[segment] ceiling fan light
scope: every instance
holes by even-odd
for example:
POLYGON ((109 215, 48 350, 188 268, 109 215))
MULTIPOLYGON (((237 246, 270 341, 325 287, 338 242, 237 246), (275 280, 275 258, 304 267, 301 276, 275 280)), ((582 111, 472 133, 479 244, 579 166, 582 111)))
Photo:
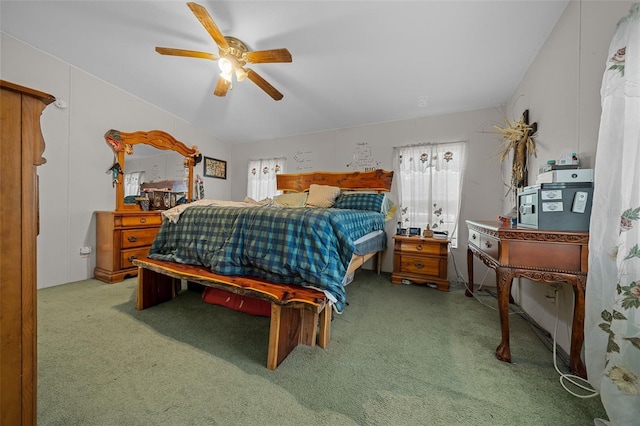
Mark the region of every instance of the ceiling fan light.
POLYGON ((223 57, 219 59, 218 63, 220 70, 224 73, 229 74, 231 73, 233 69, 233 65, 229 59, 223 57))
POLYGON ((238 82, 240 82, 246 79, 248 74, 246 70, 242 68, 237 68, 236 71, 236 78, 238 82))
POLYGON ((220 77, 221 77, 227 81, 227 82, 231 83, 232 81, 232 76, 231 72, 222 72, 221 74, 220 72, 220 77))

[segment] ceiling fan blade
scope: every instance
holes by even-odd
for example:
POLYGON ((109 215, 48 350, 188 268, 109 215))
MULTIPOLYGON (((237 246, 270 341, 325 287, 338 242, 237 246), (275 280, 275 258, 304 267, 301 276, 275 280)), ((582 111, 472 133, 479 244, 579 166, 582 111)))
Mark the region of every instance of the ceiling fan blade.
POLYGON ((247 69, 247 77, 252 81, 275 100, 278 101, 283 98, 283 94, 276 89, 256 72, 250 69, 247 69))
POLYGON ((214 91, 214 95, 217 96, 222 97, 226 96, 228 90, 231 84, 231 83, 222 77, 219 77, 214 91))
POLYGON ((223 49, 230 49, 226 39, 217 26, 214 22, 210 15, 204 7, 193 2, 186 3, 196 17, 205 28, 214 40, 219 47, 223 49))
POLYGON ((189 57, 206 59, 213 60, 217 59, 217 56, 211 53, 189 50, 171 48, 163 47, 156 47, 155 49, 159 54, 177 56, 189 57))
POLYGON ((292 62, 292 57, 290 52, 285 48, 279 49, 265 50, 259 51, 247 52, 246 55, 247 60, 252 63, 273 63, 292 62))

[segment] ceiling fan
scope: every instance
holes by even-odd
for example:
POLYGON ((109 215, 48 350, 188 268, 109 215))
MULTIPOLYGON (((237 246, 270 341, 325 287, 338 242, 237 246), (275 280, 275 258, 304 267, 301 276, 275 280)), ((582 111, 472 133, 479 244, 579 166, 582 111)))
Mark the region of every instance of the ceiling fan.
POLYGON ((292 56, 286 48, 256 51, 249 51, 245 43, 236 38, 223 35, 205 8, 190 1, 187 5, 214 40, 219 49, 218 57, 212 53, 163 47, 155 47, 156 52, 164 55, 181 56, 213 60, 217 60, 221 71, 213 95, 224 97, 231 86, 234 73, 238 82, 242 81, 247 78, 253 82, 276 101, 281 100, 284 95, 253 70, 247 67, 247 63, 257 64, 262 63, 275 63, 292 62, 292 56))

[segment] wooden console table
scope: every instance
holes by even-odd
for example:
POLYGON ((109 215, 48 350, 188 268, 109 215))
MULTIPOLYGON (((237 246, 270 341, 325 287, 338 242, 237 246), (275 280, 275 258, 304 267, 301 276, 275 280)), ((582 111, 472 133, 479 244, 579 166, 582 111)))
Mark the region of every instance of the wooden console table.
POLYGON ((511 362, 511 356, 509 340, 509 300, 513 278, 522 277, 536 282, 551 283, 568 283, 572 285, 575 297, 570 352, 570 366, 572 373, 586 378, 586 369, 580 355, 582 349, 584 336, 585 290, 588 265, 588 244, 589 236, 587 232, 526 229, 503 225, 496 221, 475 221, 467 220, 469 235, 467 258, 469 285, 466 295, 472 297, 473 285, 473 257, 477 257, 489 267, 496 270, 496 279, 502 340, 496 351, 497 358, 506 362, 511 362))

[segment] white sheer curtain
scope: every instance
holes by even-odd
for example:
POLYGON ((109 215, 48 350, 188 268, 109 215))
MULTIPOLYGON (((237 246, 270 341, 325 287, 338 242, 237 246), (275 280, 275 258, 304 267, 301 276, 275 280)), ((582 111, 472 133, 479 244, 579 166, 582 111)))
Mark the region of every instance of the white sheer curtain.
POLYGON ((140 184, 144 183, 145 173, 144 171, 125 173, 124 178, 124 196, 134 196, 139 195, 140 191, 140 184))
POLYGON ((458 222, 461 202, 462 179, 465 167, 465 161, 466 141, 457 142, 433 143, 394 148, 394 166, 402 224, 402 227, 419 227, 425 230, 427 223, 435 231, 447 231, 452 242, 452 247, 457 247, 458 222))
POLYGON ((621 20, 610 46, 601 91, 602 112, 595 163, 594 196, 590 226, 589 263, 586 291, 585 333, 585 360, 589 381, 599 393, 612 425, 640 425, 640 164, 640 3, 635 3, 628 17, 621 20))
POLYGON ((257 201, 267 198, 271 198, 280 193, 277 189, 276 180, 276 174, 285 172, 286 157, 281 157, 277 158, 250 160, 248 168, 248 175, 247 196, 257 201))

